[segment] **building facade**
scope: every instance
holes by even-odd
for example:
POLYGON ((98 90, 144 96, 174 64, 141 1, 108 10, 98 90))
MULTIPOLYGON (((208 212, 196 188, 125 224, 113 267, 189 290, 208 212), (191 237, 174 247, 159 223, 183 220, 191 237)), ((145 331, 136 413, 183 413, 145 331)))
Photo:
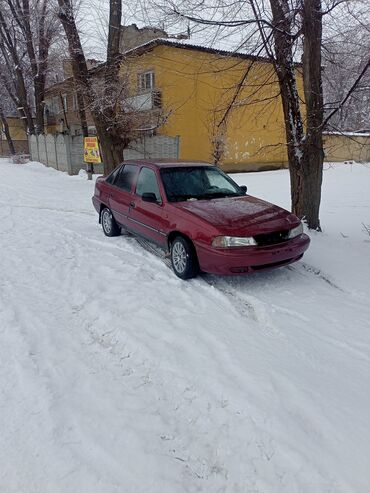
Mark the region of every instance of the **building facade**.
POLYGON ((126 53, 121 69, 122 78, 128 80, 129 94, 128 103, 134 111, 156 111, 160 106, 163 124, 154 130, 160 134, 180 137, 180 158, 188 160, 202 160, 220 163, 224 169, 231 171, 250 169, 265 169, 286 166, 287 160, 283 111, 279 96, 279 86, 271 63, 265 59, 215 50, 192 45, 187 41, 162 39, 151 41, 126 53))
MULTIPOLYGON (((199 160, 219 163, 226 170, 231 171, 278 168, 287 165, 283 112, 279 96, 279 86, 271 63, 266 59, 193 45, 187 40, 156 38, 148 41, 125 52, 121 63, 120 76, 124 90, 122 94, 122 104, 128 116, 132 115, 137 121, 137 128, 145 135, 162 135, 179 139, 179 158, 186 160, 199 160)), ((69 77, 63 82, 50 87, 46 92, 46 133, 69 133, 76 136, 81 130, 73 79, 69 77)), ((87 111, 89 131, 94 132, 93 120, 87 111)), ((94 68, 96 78, 104 71, 94 68)))

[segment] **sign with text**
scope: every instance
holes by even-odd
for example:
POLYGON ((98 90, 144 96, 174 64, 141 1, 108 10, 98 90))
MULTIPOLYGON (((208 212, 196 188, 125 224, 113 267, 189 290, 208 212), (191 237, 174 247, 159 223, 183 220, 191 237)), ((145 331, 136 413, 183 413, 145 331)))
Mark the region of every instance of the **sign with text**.
POLYGON ((101 159, 100 154, 98 141, 97 137, 85 137, 84 140, 84 161, 88 163, 101 163, 101 159))

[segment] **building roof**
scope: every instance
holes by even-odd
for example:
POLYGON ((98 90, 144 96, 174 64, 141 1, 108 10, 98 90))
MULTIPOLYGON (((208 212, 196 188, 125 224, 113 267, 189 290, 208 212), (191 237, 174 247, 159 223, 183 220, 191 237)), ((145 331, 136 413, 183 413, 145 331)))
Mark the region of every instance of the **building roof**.
POLYGON ((125 57, 133 55, 138 55, 150 50, 157 46, 169 46, 187 50, 192 50, 204 52, 225 57, 235 57, 245 59, 267 62, 271 62, 268 58, 254 55, 241 50, 226 50, 205 45, 205 44, 194 43, 189 39, 157 38, 129 50, 123 53, 122 56, 125 57))
MULTIPOLYGON (((268 58, 259 56, 253 55, 241 50, 232 51, 208 46, 206 44, 194 43, 189 39, 160 38, 156 38, 124 52, 121 55, 122 58, 139 55, 151 50, 158 46, 168 46, 188 50, 192 50, 204 52, 220 56, 221 57, 233 57, 250 60, 271 63, 271 62, 268 58)), ((72 82, 74 77, 69 77, 62 81, 49 86, 46 90, 47 92, 54 88, 61 87, 67 82, 72 82)), ((89 73, 95 73, 104 68, 106 62, 103 62, 89 69, 89 73)))

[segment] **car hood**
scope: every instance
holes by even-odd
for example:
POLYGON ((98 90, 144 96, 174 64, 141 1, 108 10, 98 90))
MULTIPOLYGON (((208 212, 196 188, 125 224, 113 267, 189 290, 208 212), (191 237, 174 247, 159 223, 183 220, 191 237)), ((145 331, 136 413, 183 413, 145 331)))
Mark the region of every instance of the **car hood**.
POLYGON ((292 229, 300 223, 299 219, 293 214, 277 206, 252 196, 247 195, 240 197, 231 197, 208 200, 201 200, 189 201, 176 204, 176 206, 206 221, 219 230, 221 234, 233 236, 244 236, 268 233, 274 231, 279 231, 292 229))

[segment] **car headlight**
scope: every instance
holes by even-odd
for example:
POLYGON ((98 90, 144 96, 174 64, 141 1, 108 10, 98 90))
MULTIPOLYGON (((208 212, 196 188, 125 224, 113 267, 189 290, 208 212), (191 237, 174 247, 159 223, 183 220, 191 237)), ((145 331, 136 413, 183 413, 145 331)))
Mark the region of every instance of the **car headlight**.
POLYGON ((301 222, 298 226, 290 230, 288 234, 288 238, 291 239, 296 237, 302 234, 303 232, 303 226, 301 222))
POLYGON ((214 238, 212 242, 212 246, 217 248, 238 247, 257 245, 257 243, 253 237, 239 237, 223 236, 219 236, 214 238))

